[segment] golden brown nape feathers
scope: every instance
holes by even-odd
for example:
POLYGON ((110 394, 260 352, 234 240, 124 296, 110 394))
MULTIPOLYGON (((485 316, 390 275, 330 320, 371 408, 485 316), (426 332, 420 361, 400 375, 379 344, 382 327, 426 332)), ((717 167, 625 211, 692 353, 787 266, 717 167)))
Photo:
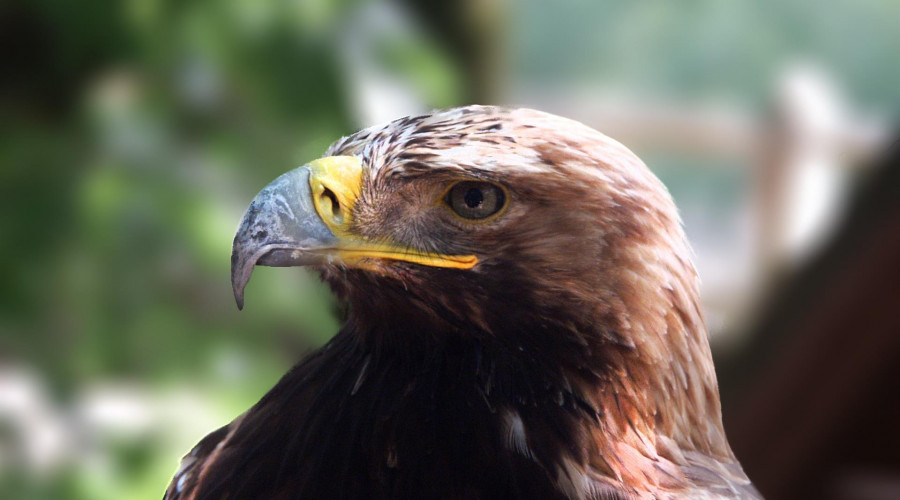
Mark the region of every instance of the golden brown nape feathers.
POLYGON ((281 176, 255 198, 235 235, 231 273, 239 307, 254 265, 314 267, 349 306, 349 320, 329 344, 301 362, 253 408, 226 427, 208 436, 186 457, 167 494, 169 498, 754 498, 758 496, 731 452, 722 427, 718 391, 699 302, 697 278, 675 206, 664 187, 629 149, 582 124, 537 111, 471 106, 403 119, 338 140, 323 158, 281 176))

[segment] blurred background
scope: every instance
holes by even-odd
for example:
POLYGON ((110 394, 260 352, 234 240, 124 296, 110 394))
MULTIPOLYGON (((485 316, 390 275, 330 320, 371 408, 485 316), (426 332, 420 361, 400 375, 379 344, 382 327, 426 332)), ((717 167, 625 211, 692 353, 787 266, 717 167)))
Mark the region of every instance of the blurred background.
POLYGON ((528 106, 581 120, 628 145, 656 172, 675 196, 695 250, 723 395, 726 428, 747 472, 769 498, 900 499, 900 404, 899 285, 900 229, 897 153, 887 154, 900 108, 900 3, 888 0, 714 2, 543 1, 233 0, 40 0, 0 2, 0 428, 0 497, 12 499, 159 499, 182 456, 207 432, 223 425, 257 401, 293 363, 337 331, 339 308, 316 278, 301 270, 259 268, 249 286, 246 311, 237 312, 228 280, 232 234, 251 197, 279 174, 319 156, 332 141, 360 128, 438 107, 475 103, 528 106))

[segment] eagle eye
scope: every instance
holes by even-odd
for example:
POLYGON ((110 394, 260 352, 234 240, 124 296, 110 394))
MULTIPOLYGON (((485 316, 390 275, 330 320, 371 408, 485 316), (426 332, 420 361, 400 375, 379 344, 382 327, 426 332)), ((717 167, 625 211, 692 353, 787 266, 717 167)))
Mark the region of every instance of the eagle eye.
POLYGON ((475 181, 462 181, 452 186, 447 195, 445 201, 455 213, 464 218, 477 220, 486 218, 498 212, 504 207, 505 199, 504 191, 500 187, 490 183, 475 181))

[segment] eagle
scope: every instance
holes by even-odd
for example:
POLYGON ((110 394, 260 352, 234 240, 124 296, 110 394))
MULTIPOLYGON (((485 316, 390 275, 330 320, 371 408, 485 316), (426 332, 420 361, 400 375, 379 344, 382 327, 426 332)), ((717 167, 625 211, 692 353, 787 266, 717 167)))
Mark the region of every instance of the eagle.
POLYGON ((729 446, 722 424, 719 394, 699 298, 698 277, 677 210, 667 190, 638 157, 621 144, 581 123, 535 110, 472 105, 404 118, 336 140, 323 157, 278 177, 254 198, 240 223, 233 243, 231 280, 238 307, 243 308, 244 289, 255 266, 306 266, 317 272, 347 307, 347 321, 330 341, 297 364, 258 403, 229 424, 207 435, 183 460, 165 495, 167 499, 419 498, 662 499, 760 498, 729 446))

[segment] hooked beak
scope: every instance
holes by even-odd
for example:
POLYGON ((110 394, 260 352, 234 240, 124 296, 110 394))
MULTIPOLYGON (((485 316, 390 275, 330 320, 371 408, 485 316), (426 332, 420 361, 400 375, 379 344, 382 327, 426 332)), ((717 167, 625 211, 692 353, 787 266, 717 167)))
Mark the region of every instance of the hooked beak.
POLYGON ((373 259, 405 261, 427 266, 462 269, 469 269, 479 262, 474 255, 453 256, 423 252, 412 248, 381 242, 374 242, 351 233, 349 229, 352 213, 362 185, 362 165, 358 157, 337 156, 322 158, 283 174, 265 188, 254 198, 242 219, 234 239, 231 260, 231 277, 234 296, 239 309, 243 308, 244 290, 256 265, 280 267, 319 265, 331 263, 365 268, 365 262, 373 259))

